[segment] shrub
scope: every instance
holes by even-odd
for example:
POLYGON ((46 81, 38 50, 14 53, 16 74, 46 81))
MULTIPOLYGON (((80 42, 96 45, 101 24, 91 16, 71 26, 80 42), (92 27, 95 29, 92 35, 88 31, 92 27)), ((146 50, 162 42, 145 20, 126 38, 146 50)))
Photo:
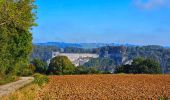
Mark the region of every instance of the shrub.
POLYGON ((154 60, 146 58, 137 58, 133 60, 132 65, 125 65, 121 67, 116 68, 115 74, 116 73, 127 73, 142 74, 160 74, 161 72, 160 63, 154 60))
POLYGON ((38 73, 34 75, 34 79, 35 77, 34 82, 35 83, 39 85, 39 86, 43 86, 45 84, 49 81, 48 77, 46 75, 38 74, 38 73))
POLYGON ((100 70, 99 72, 95 67, 91 67, 89 68, 88 69, 88 74, 100 74, 100 70))
POLYGON ((15 81, 19 79, 17 76, 8 75, 4 76, 1 80, 0 78, 0 85, 1 85, 15 81))
POLYGON ((89 67, 79 66, 75 68, 74 74, 79 74, 77 75, 82 74, 99 74, 103 72, 100 72, 100 71, 95 68, 97 67, 89 67))
POLYGON ((79 66, 75 68, 75 72, 73 73, 78 74, 88 74, 88 72, 87 68, 82 66, 79 66))
POLYGON ((47 67, 47 63, 42 61, 43 60, 38 59, 34 59, 31 63, 35 66, 35 72, 38 73, 42 73, 40 74, 46 73, 47 67))
POLYGON ((33 75, 33 71, 27 66, 23 67, 20 67, 20 68, 17 74, 20 76, 29 76, 33 75))

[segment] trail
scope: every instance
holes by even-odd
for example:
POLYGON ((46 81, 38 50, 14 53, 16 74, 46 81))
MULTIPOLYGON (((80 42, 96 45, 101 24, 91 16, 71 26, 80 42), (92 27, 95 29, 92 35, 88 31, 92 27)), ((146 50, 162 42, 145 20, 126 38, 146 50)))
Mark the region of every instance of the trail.
POLYGON ((0 86, 0 97, 7 95, 19 89, 32 82, 34 79, 33 77, 21 77, 20 80, 19 80, 15 82, 10 83, 0 86))

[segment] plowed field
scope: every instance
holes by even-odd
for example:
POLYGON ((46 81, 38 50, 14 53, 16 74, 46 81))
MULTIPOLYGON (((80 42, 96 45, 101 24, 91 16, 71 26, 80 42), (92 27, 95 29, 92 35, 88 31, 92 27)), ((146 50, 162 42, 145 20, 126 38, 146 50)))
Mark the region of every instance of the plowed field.
POLYGON ((78 75, 72 76, 50 76, 50 82, 40 91, 39 92, 36 98, 43 99, 47 100, 45 99, 70 100, 87 100, 85 99, 92 100, 99 100, 97 99, 104 100, 114 100, 112 99, 119 100, 137 100, 135 99, 142 100, 148 99, 151 100, 157 100, 160 98, 166 98, 170 97, 170 75, 78 75))

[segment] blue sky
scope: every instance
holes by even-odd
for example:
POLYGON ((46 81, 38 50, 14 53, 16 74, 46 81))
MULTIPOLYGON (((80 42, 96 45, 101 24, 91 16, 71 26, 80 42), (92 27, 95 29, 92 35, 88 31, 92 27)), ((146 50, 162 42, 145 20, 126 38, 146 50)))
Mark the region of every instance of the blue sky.
POLYGON ((90 43, 126 43, 144 45, 154 44, 159 45, 166 45, 164 46, 170 45, 170 0, 37 0, 36 3, 38 7, 37 14, 38 19, 37 20, 38 26, 33 29, 33 43, 46 42, 57 42, 90 43))

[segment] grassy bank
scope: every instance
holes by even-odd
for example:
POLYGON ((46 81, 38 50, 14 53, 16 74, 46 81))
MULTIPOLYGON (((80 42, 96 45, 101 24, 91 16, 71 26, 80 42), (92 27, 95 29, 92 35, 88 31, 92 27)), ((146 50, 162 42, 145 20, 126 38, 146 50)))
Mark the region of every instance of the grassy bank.
POLYGON ((0 77, 0 85, 3 85, 9 83, 14 82, 20 79, 18 78, 20 77, 14 76, 7 76, 3 77, 0 77))
POLYGON ((33 82, 30 84, 10 94, 1 98, 0 99, 1 100, 34 100, 34 98, 36 98, 37 93, 42 89, 40 88, 44 88, 43 87, 48 81, 48 77, 46 75, 36 74, 34 76, 34 82, 33 82))
POLYGON ((39 87, 38 84, 36 84, 32 83, 32 84, 25 86, 27 87, 21 88, 22 89, 15 91, 17 92, 14 92, 11 94, 7 96, 5 96, 1 98, 0 99, 3 100, 35 100, 33 99, 37 96, 36 95, 40 89, 40 85, 39 87))

